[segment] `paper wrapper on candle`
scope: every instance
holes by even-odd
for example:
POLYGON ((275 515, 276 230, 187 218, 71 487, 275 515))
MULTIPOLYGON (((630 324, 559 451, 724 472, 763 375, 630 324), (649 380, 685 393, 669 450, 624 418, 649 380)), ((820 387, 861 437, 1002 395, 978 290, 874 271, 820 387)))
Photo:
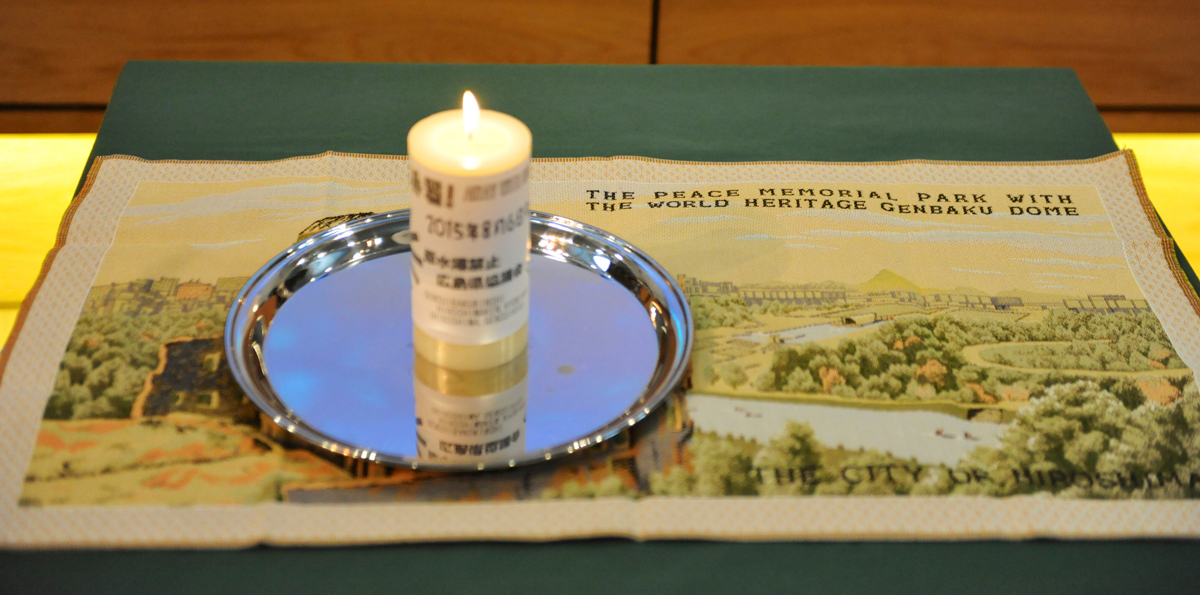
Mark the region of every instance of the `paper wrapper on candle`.
POLYGON ((413 193, 411 205, 414 347, 416 352, 437 365, 458 370, 480 370, 494 368, 514 359, 526 349, 529 300, 529 175, 530 139, 528 129, 515 118, 486 110, 472 139, 465 137, 460 110, 439 113, 418 123, 409 134, 410 174, 413 193))

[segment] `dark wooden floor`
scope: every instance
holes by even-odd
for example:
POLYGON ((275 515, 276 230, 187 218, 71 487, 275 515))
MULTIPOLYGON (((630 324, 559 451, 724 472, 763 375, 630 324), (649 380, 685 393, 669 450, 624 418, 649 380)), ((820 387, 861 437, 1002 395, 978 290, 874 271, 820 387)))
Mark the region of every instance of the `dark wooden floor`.
POLYGON ((45 0, 0 4, 0 132, 95 132, 117 75, 127 59, 153 59, 473 62, 532 63, 877 65, 974 66, 1066 66, 1076 70, 1113 131, 1200 132, 1200 5, 1193 0, 953 0, 656 0, 297 0, 285 3, 249 3, 232 0, 45 0))

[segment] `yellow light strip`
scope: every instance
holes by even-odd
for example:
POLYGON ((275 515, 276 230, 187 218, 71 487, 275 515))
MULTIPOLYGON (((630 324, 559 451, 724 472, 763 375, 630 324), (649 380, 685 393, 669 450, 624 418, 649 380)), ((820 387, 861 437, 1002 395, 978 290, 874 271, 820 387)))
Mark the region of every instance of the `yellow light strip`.
POLYGON ((21 302, 35 281, 47 252, 53 246, 62 215, 69 205, 76 185, 95 139, 95 134, 0 134, 0 346, 6 340, 21 302))
POLYGON ((1119 147, 1132 149, 1138 161, 1148 196, 1192 267, 1200 266, 1200 134, 1154 133, 1121 133, 1113 135, 1119 147))

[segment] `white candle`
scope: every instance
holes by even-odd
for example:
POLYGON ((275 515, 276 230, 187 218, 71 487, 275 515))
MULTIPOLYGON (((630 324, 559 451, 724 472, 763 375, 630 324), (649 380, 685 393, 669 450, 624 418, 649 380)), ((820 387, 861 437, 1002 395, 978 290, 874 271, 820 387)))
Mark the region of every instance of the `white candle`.
POLYGON ((514 359, 526 349, 529 294, 529 231, 528 180, 532 138, 528 128, 520 121, 503 113, 479 109, 470 91, 464 95, 464 109, 441 112, 419 121, 408 133, 409 170, 413 189, 411 205, 414 347, 417 353, 438 366, 461 370, 480 370, 496 367, 514 359))

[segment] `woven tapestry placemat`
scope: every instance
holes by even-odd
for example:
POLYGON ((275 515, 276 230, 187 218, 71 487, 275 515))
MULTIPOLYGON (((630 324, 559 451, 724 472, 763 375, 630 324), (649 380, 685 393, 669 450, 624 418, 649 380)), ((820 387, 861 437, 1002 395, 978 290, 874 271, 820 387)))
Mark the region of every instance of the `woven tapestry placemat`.
POLYGON ((99 159, 76 199, 0 360, 0 539, 6 547, 221 547, 256 544, 325 544, 477 539, 546 540, 605 536, 750 540, 1200 537, 1200 398, 1192 370, 1200 363, 1200 301, 1174 258, 1174 248, 1145 196, 1131 152, 1084 161, 1025 163, 902 162, 884 163, 686 163, 633 157, 534 160, 531 182, 533 208, 596 225, 639 246, 675 275, 696 316, 696 345, 688 387, 624 436, 563 460, 495 473, 461 475, 390 468, 305 444, 256 411, 229 376, 221 336, 232 297, 265 261, 306 235, 367 214, 407 208, 410 193, 403 157, 334 154, 267 162, 152 162, 120 156, 99 159))

